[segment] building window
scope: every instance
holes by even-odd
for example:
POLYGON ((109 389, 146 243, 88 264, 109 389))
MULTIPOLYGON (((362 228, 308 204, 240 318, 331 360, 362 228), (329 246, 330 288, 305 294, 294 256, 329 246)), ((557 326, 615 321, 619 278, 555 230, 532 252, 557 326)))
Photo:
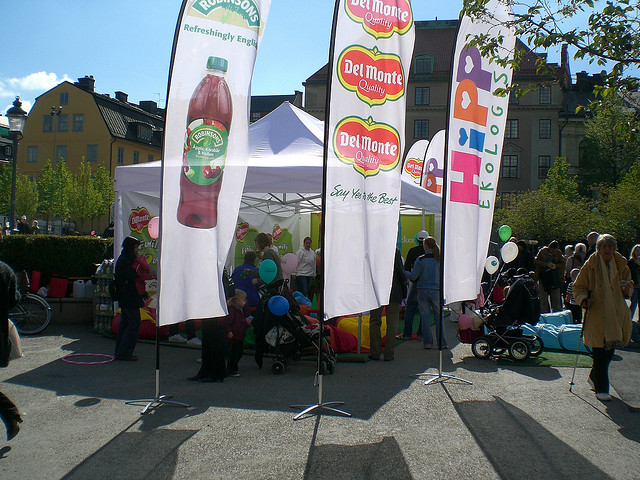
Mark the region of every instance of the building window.
POLYGON ((36 163, 38 160, 38 147, 36 146, 28 146, 27 153, 27 162, 32 163, 36 163))
POLYGON ((66 93, 60 93, 59 99, 60 99, 59 103, 60 105, 64 105, 68 104, 69 94, 65 92, 66 93))
POLYGON ((65 145, 57 145, 56 148, 56 161, 66 161, 67 157, 67 146, 65 145))
POLYGON ((430 87, 417 87, 415 90, 415 105, 430 105, 430 87))
POLYGON ((87 153, 86 158, 87 162, 97 162, 98 160, 98 145, 96 144, 90 144, 88 145, 87 146, 87 153))
POLYGON ((509 119, 506 121, 505 134, 505 138, 511 139, 515 139, 519 138, 519 121, 516 119, 509 119))
POLYGON ((151 162, 155 161, 154 160, 154 155, 152 154, 148 154, 148 160, 146 161, 151 162))
POLYGON ((421 55, 416 57, 415 61, 414 70, 415 75, 422 75, 433 74, 433 56, 429 55, 421 55))
POLYGON ((509 104, 514 105, 520 104, 519 103, 519 99, 515 93, 515 92, 511 91, 509 95, 509 104))
POLYGON ((140 159, 140 152, 136 151, 134 151, 133 154, 133 164, 138 164, 140 159))
POLYGON ((43 118, 43 124, 42 131, 43 133, 52 132, 53 128, 53 117, 50 115, 44 115, 43 118))
POLYGON ((499 194, 500 208, 509 208, 515 206, 517 201, 517 192, 503 192, 499 194))
POLYGON ((414 138, 419 139, 429 139, 429 120, 414 120, 414 138))
POLYGON ((152 139, 152 129, 149 125, 139 124, 138 127, 138 137, 142 140, 150 142, 152 139))
POLYGON ((518 155, 503 155, 502 159, 501 178, 518 178, 518 155))
POLYGON ((84 115, 82 114, 73 114, 73 119, 72 130, 75 132, 79 132, 83 131, 84 121, 84 115))
POLYGON ((551 137, 551 120, 549 119, 540 119, 539 122, 539 138, 542 139, 550 139, 551 137))
POLYGON ((548 176, 548 172, 551 167, 551 157, 548 155, 542 155, 538 157, 538 179, 546 179, 548 176))
POLYGON ((57 131, 60 132, 67 132, 68 130, 69 117, 67 114, 63 114, 58 117, 57 122, 57 131))
POLYGON ((544 104, 551 104, 551 87, 549 86, 541 86, 539 92, 539 102, 541 105, 544 104))
POLYGON ((122 147, 118 147, 117 154, 117 164, 119 165, 123 165, 124 163, 124 148, 122 147))

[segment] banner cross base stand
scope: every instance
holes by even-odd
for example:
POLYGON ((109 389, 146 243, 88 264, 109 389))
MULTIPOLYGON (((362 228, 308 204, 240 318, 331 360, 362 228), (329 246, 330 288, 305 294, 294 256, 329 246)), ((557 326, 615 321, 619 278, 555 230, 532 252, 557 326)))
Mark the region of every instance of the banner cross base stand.
POLYGON ((439 367, 437 373, 421 372, 423 373, 414 374, 411 376, 420 377, 426 376, 431 378, 426 379, 424 382, 425 385, 428 385, 437 381, 456 380, 470 385, 474 384, 472 382, 450 374, 446 374, 442 373, 442 348, 439 351, 439 367))
POLYGON ((149 411, 163 405, 167 405, 187 408, 191 408, 191 404, 167 400, 173 397, 171 396, 159 394, 159 369, 156 369, 156 393, 154 398, 138 399, 124 402, 128 405, 144 406, 140 413, 142 416, 149 411))
POLYGON ((318 388, 318 403, 313 405, 291 405, 290 408, 294 408, 296 409, 303 408, 303 410, 296 414, 293 418, 294 421, 309 417, 310 416, 315 414, 320 415, 324 410, 348 417, 353 416, 349 413, 333 407, 335 406, 342 405, 345 403, 340 401, 322 402, 322 385, 323 375, 316 373, 316 379, 315 384, 318 388))

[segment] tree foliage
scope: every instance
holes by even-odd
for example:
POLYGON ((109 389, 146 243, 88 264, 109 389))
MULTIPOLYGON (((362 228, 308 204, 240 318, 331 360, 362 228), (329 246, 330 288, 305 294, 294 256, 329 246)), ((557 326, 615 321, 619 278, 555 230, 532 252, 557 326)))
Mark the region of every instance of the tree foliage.
MULTIPOLYGON (((575 49, 574 59, 584 59, 601 67, 607 66, 607 72, 603 77, 604 82, 596 92, 606 94, 621 90, 635 90, 638 85, 638 78, 628 75, 628 68, 640 65, 640 0, 597 1, 591 0, 517 0, 509 2, 514 10, 514 20, 507 25, 532 49, 540 48, 545 49, 563 44, 567 44, 575 49)), ((473 18, 478 18, 493 24, 500 23, 487 7, 489 0, 468 0, 464 2, 463 13, 473 18)), ((504 55, 498 55, 502 39, 489 36, 477 36, 469 41, 477 46, 485 53, 498 59, 504 55)), ((511 60, 515 70, 521 60, 521 55, 514 54, 511 60)), ((539 57, 539 70, 544 70, 546 66, 544 57, 539 57)))
POLYGON ((579 169, 579 180, 582 193, 587 194, 595 185, 612 186, 618 184, 631 168, 640 158, 640 143, 637 133, 640 129, 640 122, 633 111, 625 106, 621 97, 615 96, 608 96, 598 101, 592 116, 585 120, 585 146, 579 169))
POLYGON ((16 181, 16 213, 23 215, 23 214, 30 218, 36 214, 38 203, 38 191, 36 182, 25 175, 18 175, 16 181))
POLYGON ((98 192, 100 199, 97 215, 105 215, 110 213, 110 210, 115 198, 113 181, 104 165, 99 165, 93 178, 94 188, 98 192))
POLYGON ((68 190, 69 206, 70 217, 79 218, 82 226, 85 219, 92 219, 98 215, 102 200, 100 193, 96 190, 92 176, 91 166, 83 159, 82 160, 78 172, 71 177, 68 190))

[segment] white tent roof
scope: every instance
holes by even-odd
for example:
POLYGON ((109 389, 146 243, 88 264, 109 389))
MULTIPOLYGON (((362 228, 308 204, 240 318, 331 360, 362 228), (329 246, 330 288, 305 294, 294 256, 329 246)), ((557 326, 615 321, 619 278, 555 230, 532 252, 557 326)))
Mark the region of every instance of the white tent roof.
MULTIPOLYGON (((241 209, 249 208, 276 215, 320 211, 323 171, 323 151, 324 123, 288 102, 284 103, 249 127, 250 155, 241 209)), ((117 192, 133 191, 159 195, 161 180, 161 161, 117 167, 115 177, 115 188, 117 192)), ((442 198, 403 178, 401 201, 404 207, 424 210, 433 213, 440 213, 442 198)))

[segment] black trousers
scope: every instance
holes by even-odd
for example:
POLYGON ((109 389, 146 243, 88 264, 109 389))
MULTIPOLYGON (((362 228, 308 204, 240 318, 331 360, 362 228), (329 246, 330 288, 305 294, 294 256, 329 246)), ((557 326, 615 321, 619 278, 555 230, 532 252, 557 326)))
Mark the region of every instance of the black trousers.
POLYGON ((225 353, 226 343, 223 329, 220 327, 216 318, 202 319, 202 364, 198 374, 202 376, 218 380, 224 379, 226 375, 225 353))
POLYGON ((615 349, 606 350, 605 348, 592 348, 592 357, 593 363, 591 371, 589 375, 594 384, 594 386, 596 393, 609 393, 609 379, 608 370, 614 354, 615 349))
POLYGON ((243 341, 233 341, 229 343, 229 349, 228 372, 229 374, 238 373, 238 366, 239 362, 242 357, 243 353, 243 341))

